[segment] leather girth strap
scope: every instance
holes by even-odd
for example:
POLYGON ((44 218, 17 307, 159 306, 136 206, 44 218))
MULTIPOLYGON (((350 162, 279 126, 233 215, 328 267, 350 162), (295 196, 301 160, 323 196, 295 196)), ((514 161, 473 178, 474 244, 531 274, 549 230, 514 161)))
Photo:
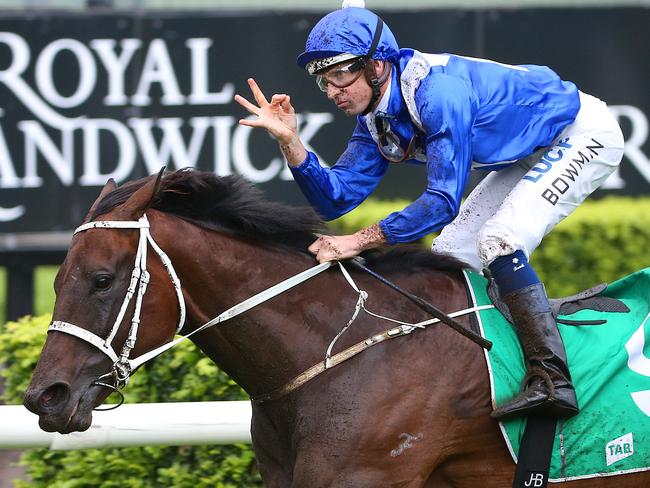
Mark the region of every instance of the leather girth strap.
POLYGON ((555 418, 538 416, 529 416, 526 425, 519 450, 513 484, 513 488, 546 488, 548 482, 556 425, 559 421, 555 418))

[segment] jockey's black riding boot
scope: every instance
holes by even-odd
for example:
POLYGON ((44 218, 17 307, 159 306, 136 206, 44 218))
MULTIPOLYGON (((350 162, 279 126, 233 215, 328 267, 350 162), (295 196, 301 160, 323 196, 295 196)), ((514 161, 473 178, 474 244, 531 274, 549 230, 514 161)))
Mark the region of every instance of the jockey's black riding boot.
POLYGON ((542 283, 537 283, 509 293, 501 297, 509 309, 526 359, 527 371, 523 381, 521 393, 492 412, 491 416, 499 420, 517 416, 534 414, 552 417, 570 417, 578 414, 578 405, 567 364, 566 352, 542 283))

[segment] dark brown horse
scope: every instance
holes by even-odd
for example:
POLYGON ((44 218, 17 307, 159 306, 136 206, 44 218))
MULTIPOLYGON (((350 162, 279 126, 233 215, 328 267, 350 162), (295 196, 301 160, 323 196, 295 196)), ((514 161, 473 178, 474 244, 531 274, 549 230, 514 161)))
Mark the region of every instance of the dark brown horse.
MULTIPOLYGON (((515 470, 496 422, 490 418, 491 404, 485 360, 481 348, 446 326, 437 325, 375 346, 325 372, 280 399, 253 405, 252 438, 262 477, 268 487, 509 487, 515 470)), ((188 170, 166 174, 159 187, 151 177, 117 188, 109 182, 87 215, 87 221, 137 221, 146 213, 153 238, 167 254, 178 274, 188 312, 181 332, 187 334, 231 306, 280 281, 315 265, 315 261, 304 251, 319 223, 310 212, 264 201, 258 192, 235 177, 220 178, 188 170)), ((338 270, 331 269, 227 322, 200 332, 191 339, 252 396, 274 391, 322 359, 332 339, 350 319, 358 297, 338 270)), ((93 228, 76 234, 55 282, 57 295, 53 321, 75 324, 101 338, 108 337, 119 313, 130 281, 138 245, 138 229, 93 228)), ((112 368, 112 360, 96 346, 69 333, 51 331, 25 397, 25 405, 39 416, 42 429, 64 433, 88 429, 92 412, 112 391, 96 381, 112 368)), ((461 263, 428 253, 397 253, 369 262, 369 266, 449 312, 467 308, 467 296, 461 276, 461 263)), ((149 247, 150 284, 142 302, 142 320, 131 358, 172 340, 179 320, 179 301, 166 267, 149 247)), ((368 276, 355 271, 353 278, 369 295, 369 310, 414 323, 429 318, 409 301, 368 276)), ((338 351, 390 327, 378 319, 362 313, 336 345, 338 351)), ((565 485, 579 487, 650 487, 650 472, 632 475, 570 482, 565 485)), ((137 302, 132 299, 112 343, 124 345, 137 302)))

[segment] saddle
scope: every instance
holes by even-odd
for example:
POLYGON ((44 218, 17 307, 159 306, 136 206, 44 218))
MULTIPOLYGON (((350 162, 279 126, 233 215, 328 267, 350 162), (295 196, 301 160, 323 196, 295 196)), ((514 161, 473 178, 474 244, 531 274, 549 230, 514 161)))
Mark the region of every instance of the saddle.
MULTIPOLYGON (((626 313, 631 310, 621 301, 617 299, 600 295, 607 289, 608 284, 602 283, 593 287, 568 297, 549 299, 549 302, 553 315, 558 323, 575 326, 589 326, 606 324, 606 320, 572 320, 559 318, 560 315, 570 315, 582 310, 591 310, 603 312, 617 312, 626 313)), ((494 279, 490 279, 487 290, 490 298, 495 306, 512 325, 513 320, 507 306, 502 300, 499 293, 497 284, 494 279)))
MULTIPOLYGON (((650 354, 647 349, 650 344, 650 267, 624 277, 606 286, 601 285, 573 296, 552 301, 554 313, 562 319, 574 319, 571 325, 603 324, 596 327, 577 327, 559 324, 581 411, 579 415, 563 420, 555 432, 549 477, 552 482, 605 476, 650 470, 649 448, 650 444, 650 354), (574 315, 563 315, 578 310, 574 315), (624 312, 609 313, 603 310, 624 312)), ((526 369, 520 343, 513 327, 508 327, 504 308, 488 294, 488 280, 478 273, 466 272, 466 279, 470 282, 474 306, 499 305, 479 311, 478 321, 485 338, 493 342, 494 346, 486 356, 490 381, 492 402, 497 405, 517 395, 526 369)), ((502 422, 502 432, 515 462, 518 458, 527 418, 515 418, 502 422)), ((540 450, 539 441, 534 441, 533 450, 540 450)))

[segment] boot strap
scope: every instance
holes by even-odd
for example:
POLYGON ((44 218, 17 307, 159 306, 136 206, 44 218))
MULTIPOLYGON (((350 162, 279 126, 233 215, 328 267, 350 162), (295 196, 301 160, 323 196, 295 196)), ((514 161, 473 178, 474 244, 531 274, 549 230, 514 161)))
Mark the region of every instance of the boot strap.
POLYGON ((520 393, 523 393, 531 383, 534 378, 538 378, 543 381, 546 387, 549 394, 549 399, 555 399, 555 388, 550 376, 546 370, 540 367, 536 366, 529 366, 523 379, 521 383, 520 389, 520 393))

